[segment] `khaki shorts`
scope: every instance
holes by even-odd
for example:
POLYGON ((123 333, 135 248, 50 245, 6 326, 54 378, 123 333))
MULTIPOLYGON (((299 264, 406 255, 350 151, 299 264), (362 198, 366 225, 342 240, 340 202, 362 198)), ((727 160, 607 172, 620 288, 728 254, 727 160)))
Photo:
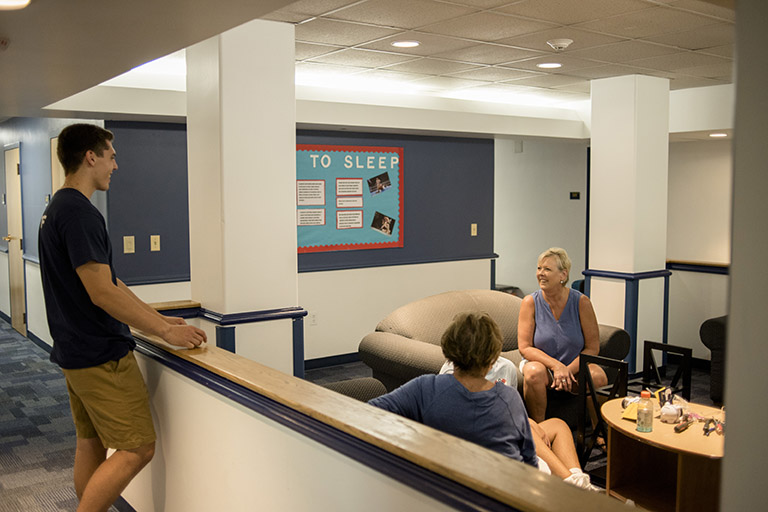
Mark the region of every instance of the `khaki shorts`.
POLYGON ((99 438, 104 447, 122 450, 130 450, 154 442, 156 437, 149 405, 148 393, 142 376, 132 351, 118 361, 111 361, 95 367, 63 370, 70 398, 70 404, 78 438, 85 439, 99 438))

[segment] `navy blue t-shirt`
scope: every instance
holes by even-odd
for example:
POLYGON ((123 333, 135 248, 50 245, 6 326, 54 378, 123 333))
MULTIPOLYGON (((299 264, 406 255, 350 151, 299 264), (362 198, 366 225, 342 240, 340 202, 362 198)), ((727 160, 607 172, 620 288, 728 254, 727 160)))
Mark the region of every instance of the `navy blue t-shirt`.
POLYGON ((78 267, 91 261, 109 265, 113 283, 117 283, 113 266, 111 245, 103 216, 83 194, 76 189, 64 188, 56 192, 45 211, 39 229, 39 257, 49 329, 54 342, 50 359, 64 369, 73 369, 90 367, 121 358, 134 348, 135 344, 127 325, 115 319, 92 302, 76 271, 78 267))

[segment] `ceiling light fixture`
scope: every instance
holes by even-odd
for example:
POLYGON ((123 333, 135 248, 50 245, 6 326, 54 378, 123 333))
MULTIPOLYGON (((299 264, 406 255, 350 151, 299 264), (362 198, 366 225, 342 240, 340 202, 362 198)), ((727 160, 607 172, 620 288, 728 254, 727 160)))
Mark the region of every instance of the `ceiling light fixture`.
POLYGON ((720 138, 727 137, 727 133, 712 133, 708 136, 715 138, 720 138))
POLYGON ((31 0, 0 0, 0 10, 15 10, 22 9, 28 6, 31 0))
POLYGON ((538 68, 545 69, 556 69, 562 67, 562 63, 552 62, 548 62, 546 63, 540 63, 536 65, 538 68))
POLYGON ((411 40, 406 40, 402 41, 396 41, 391 43, 392 46, 399 48, 412 48, 420 46, 420 42, 419 41, 411 40))

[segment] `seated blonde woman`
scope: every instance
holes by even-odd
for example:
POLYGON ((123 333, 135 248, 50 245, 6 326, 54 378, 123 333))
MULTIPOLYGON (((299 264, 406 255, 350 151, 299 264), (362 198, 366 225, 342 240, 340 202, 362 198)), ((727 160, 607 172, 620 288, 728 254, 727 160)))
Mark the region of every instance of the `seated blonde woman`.
POLYGON ((457 316, 442 336, 441 344, 444 356, 453 364, 453 374, 423 375, 410 381, 392 392, 372 400, 370 404, 411 419, 493 450, 514 459, 552 473, 577 486, 597 490, 590 484, 588 475, 581 472, 570 431, 562 421, 554 419, 537 424, 529 421, 523 402, 517 390, 500 382, 486 380, 486 375, 499 357, 502 345, 500 328, 487 314, 464 313, 457 316))

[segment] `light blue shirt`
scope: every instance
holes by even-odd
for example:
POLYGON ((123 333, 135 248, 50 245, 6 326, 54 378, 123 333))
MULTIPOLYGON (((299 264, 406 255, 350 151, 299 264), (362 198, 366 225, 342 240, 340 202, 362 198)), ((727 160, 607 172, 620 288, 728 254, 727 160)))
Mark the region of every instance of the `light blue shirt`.
POLYGON ((537 467, 536 451, 525 407, 518 391, 498 381, 491 390, 475 392, 468 391, 452 374, 435 375, 430 374, 420 376, 387 394, 371 400, 370 404, 488 448, 511 458, 537 467))
POLYGON ((550 356, 567 365, 571 363, 581 352, 584 348, 585 342, 580 322, 579 309, 579 302, 582 294, 577 290, 569 289, 569 296, 559 320, 556 320, 549 305, 543 297, 541 290, 535 291, 532 295, 535 306, 535 327, 533 339, 533 346, 543 351, 550 356))

